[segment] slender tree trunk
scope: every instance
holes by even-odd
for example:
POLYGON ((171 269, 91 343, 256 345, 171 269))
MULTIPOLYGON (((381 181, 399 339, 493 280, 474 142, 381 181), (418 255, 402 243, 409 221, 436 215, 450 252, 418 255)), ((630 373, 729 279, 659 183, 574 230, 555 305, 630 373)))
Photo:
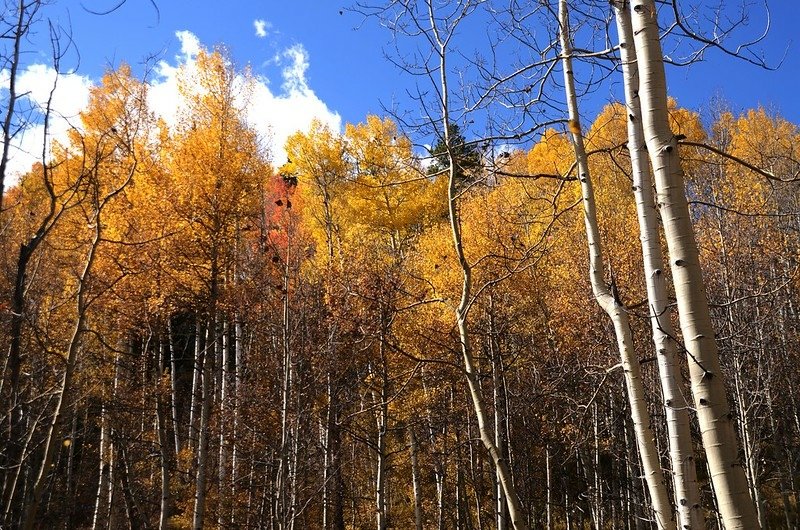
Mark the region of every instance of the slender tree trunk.
MULTIPOLYGON (((294 420, 291 454, 291 459, 289 469, 289 482, 290 486, 289 493, 289 502, 288 504, 290 517, 288 525, 288 530, 294 530, 298 520, 298 497, 299 491, 298 487, 299 473, 300 442, 301 430, 301 415, 295 413, 294 420)), ((301 392, 295 392, 295 410, 303 410, 301 400, 301 392)))
POLYGON ((274 505, 274 513, 278 527, 282 530, 287 528, 290 514, 290 508, 287 504, 287 485, 289 481, 289 449, 291 440, 289 411, 293 376, 293 363, 290 339, 291 339, 289 303, 289 248, 287 243, 286 260, 283 281, 283 305, 281 338, 282 354, 282 361, 281 365, 282 373, 281 402, 281 439, 278 457, 278 467, 275 480, 274 505))
POLYGON ((454 315, 459 335, 461 351, 470 395, 477 420, 480 438, 492 460, 507 500, 509 515, 515 530, 527 530, 521 504, 514 486, 507 463, 498 450, 492 434, 482 392, 478 383, 473 355, 470 335, 467 322, 472 293, 472 270, 464 252, 461 231, 461 223, 457 205, 458 192, 456 182, 456 170, 457 162, 450 147, 450 123, 448 115, 447 84, 445 62, 445 54, 443 50, 440 55, 442 65, 440 66, 443 100, 444 122, 444 139, 448 151, 449 169, 448 208, 452 240, 459 262, 462 274, 462 289, 460 301, 454 315))
POLYGON ((120 360, 120 353, 116 352, 114 358, 114 374, 110 399, 104 400, 101 410, 100 455, 100 469, 98 483, 98 490, 96 495, 95 510, 93 516, 92 530, 99 530, 101 518, 105 517, 105 528, 112 528, 110 516, 113 504, 114 480, 113 470, 115 449, 112 437, 107 410, 107 404, 115 402, 117 397, 117 391, 119 384, 120 360))
POLYGON ((572 142, 575 152, 583 199, 585 225, 590 259, 590 280, 596 300, 612 321, 622 362, 638 450, 659 529, 670 530, 676 528, 672 507, 668 496, 647 408, 638 359, 634 351, 632 333, 627 312, 618 296, 613 276, 610 287, 604 282, 604 267, 592 185, 587 156, 581 131, 571 60, 572 50, 566 0, 559 0, 560 37, 565 88, 569 113, 569 120, 572 142))
POLYGON ((231 481, 230 469, 231 459, 231 432, 233 411, 232 406, 232 392, 235 383, 232 377, 231 364, 236 355, 231 351, 233 343, 230 339, 230 330, 227 322, 227 318, 223 317, 221 348, 221 365, 218 371, 221 377, 220 382, 219 405, 219 441, 218 464, 218 477, 219 491, 217 509, 217 527, 224 527, 227 523, 233 510, 236 484, 231 481))
POLYGON ((597 400, 593 405, 593 457, 593 468, 594 488, 593 503, 594 507, 592 511, 594 517, 597 523, 597 528, 604 528, 604 510, 603 487, 603 481, 601 476, 600 447, 599 425, 600 421, 597 400))
POLYGON ((550 445, 547 443, 545 451, 546 479, 546 526, 547 530, 553 530, 552 503, 552 477, 551 462, 550 445))
POLYGON ((121 464, 120 480, 125 502, 125 508, 130 530, 138 530, 142 528, 141 513, 136 499, 133 493, 130 482, 130 466, 127 455, 127 450, 123 445, 119 445, 119 460, 121 464))
POLYGON ((167 361, 165 354, 169 347, 168 342, 159 339, 157 344, 155 380, 154 384, 155 400, 155 409, 157 429, 157 438, 159 446, 159 458, 161 482, 161 499, 159 523, 159 530, 168 530, 171 511, 172 497, 170 487, 171 472, 170 468, 171 460, 170 449, 174 439, 170 440, 168 434, 168 427, 167 412, 168 406, 165 402, 161 387, 164 379, 164 371, 167 361))
POLYGON ((324 530, 330 528, 334 530, 344 530, 345 526, 344 515, 343 483, 341 453, 341 428, 338 422, 339 399, 333 385, 332 375, 329 371, 327 388, 328 396, 328 408, 326 420, 327 424, 327 445, 326 449, 329 463, 326 487, 329 494, 329 503, 324 507, 329 515, 327 519, 328 523, 324 530))
MULTIPOLYGON (((430 26, 428 35, 434 47, 432 51, 436 57, 439 76, 437 89, 441 111, 441 124, 448 166, 448 217, 453 245, 458 260, 462 278, 461 295, 454 317, 459 336, 460 346, 465 374, 481 440, 492 461, 506 497, 510 518, 516 530, 528 530, 520 501, 509 470, 507 462, 498 451, 491 428, 491 421, 486 410, 484 397, 478 382, 470 335, 468 327, 468 315, 472 299, 473 282, 472 277, 472 268, 465 254, 463 246, 460 215, 457 204, 459 193, 457 179, 459 161, 453 149, 452 124, 450 117, 450 98, 447 63, 449 38, 440 32, 440 21, 437 17, 433 3, 429 1, 427 5, 428 22, 430 26)), ((444 31, 452 32, 454 28, 450 27, 444 31)))
POLYGON ((415 530, 423 530, 424 520, 422 501, 422 493, 420 479, 418 459, 418 442, 413 427, 409 427, 409 433, 410 453, 412 477, 412 487, 414 504, 415 526, 415 530))
POLYGON ((110 453, 111 449, 108 420, 107 416, 106 403, 102 403, 100 415, 99 466, 99 474, 97 492, 95 498, 95 507, 92 522, 92 530, 98 530, 100 527, 100 523, 104 508, 111 502, 107 497, 110 492, 109 487, 111 462, 110 453))
MULTIPOLYGON (((233 393, 232 400, 233 420, 231 438, 231 482, 235 487, 239 482, 241 461, 240 452, 240 441, 241 431, 240 426, 242 394, 244 387, 244 342, 241 316, 238 311, 234 317, 234 370, 232 375, 233 381, 233 393)), ((232 505, 230 524, 235 527, 240 510, 238 508, 238 500, 234 498, 232 505)))
POLYGON ((205 332, 200 314, 196 312, 195 316, 196 322, 195 326, 193 370, 189 426, 189 447, 193 454, 196 452, 198 439, 198 418, 200 414, 202 395, 203 360, 205 356, 204 350, 206 346, 204 339, 205 332))
POLYGON ((205 518, 209 436, 211 409, 213 398, 213 393, 211 385, 211 380, 213 376, 212 367, 215 351, 217 346, 216 327, 214 311, 207 326, 207 337, 205 350, 202 356, 202 377, 200 403, 200 411, 199 434, 197 450, 197 467, 195 481, 195 499, 193 511, 193 521, 192 526, 193 530, 203 530, 205 518))
MULTIPOLYGON (((74 411, 72 417, 70 432, 66 440, 70 442, 66 448, 66 498, 69 499, 67 508, 66 521, 67 526, 71 527, 75 527, 75 480, 74 476, 75 472, 75 451, 78 443, 83 444, 83 440, 78 440, 77 435, 79 428, 78 415, 78 411, 74 411)), ((49 503, 52 496, 49 496, 44 511, 49 511, 49 503)), ((54 467, 57 469, 59 465, 57 461, 54 467)), ((52 482, 56 482, 53 477, 52 482)))
MULTIPOLYGON (((500 354, 494 315, 494 298, 490 294, 489 301, 489 327, 488 346, 492 369, 494 417, 495 442, 502 457, 507 459, 506 442, 505 436, 506 432, 506 427, 504 423, 506 406, 503 400, 503 378, 500 354)), ((495 487, 495 517, 497 530, 507 530, 508 516, 507 504, 501 483, 498 476, 495 487)))
POLYGON ((375 506, 378 530, 386 530, 387 525, 386 477, 388 468, 387 463, 388 459, 386 441, 388 426, 388 373, 385 354, 385 332, 382 314, 381 330, 379 340, 380 363, 381 371, 376 379, 380 379, 380 392, 373 390, 373 401, 376 412, 376 424, 377 429, 376 452, 377 461, 376 472, 375 506))
POLYGON ((749 407, 747 403, 741 374, 745 368, 739 360, 734 360, 733 397, 739 419, 738 425, 742 443, 743 456, 746 474, 751 497, 754 501, 759 522, 762 528, 767 527, 764 509, 764 502, 758 484, 758 477, 760 473, 760 467, 757 455, 757 445, 761 442, 756 440, 752 432, 753 428, 751 424, 752 416, 749 412, 749 407))
POLYGON ((181 440, 178 399, 178 367, 177 352, 174 331, 171 318, 167 317, 167 324, 168 342, 170 365, 170 405, 172 430, 174 437, 174 447, 175 455, 179 455, 182 447, 181 440))
POLYGON ((699 256, 684 188, 683 176, 678 153, 678 142, 669 125, 665 75, 655 0, 634 0, 632 16, 640 79, 640 96, 647 149, 651 159, 675 288, 680 325, 688 357, 691 385, 704 446, 721 514, 727 530, 759 528, 755 507, 749 495, 744 470, 738 458, 738 444, 720 367, 714 331, 711 322, 699 260, 699 256))
POLYGON ((88 285, 88 280, 91 274, 99 244, 101 240, 101 221, 98 207, 92 220, 94 224, 94 232, 82 271, 79 276, 75 296, 76 319, 73 328, 66 355, 64 373, 62 377, 55 408, 47 429, 47 433, 43 445, 43 453, 40 467, 33 484, 32 495, 28 505, 23 526, 24 530, 32 530, 36 523, 43 493, 51 470, 51 465, 56 446, 60 442, 58 434, 59 427, 67 408, 66 404, 72 389, 72 382, 77 366, 82 335, 84 331, 87 314, 87 305, 86 300, 88 285))
POLYGON ((620 43, 620 53, 624 79, 626 106, 628 113, 628 149, 630 153, 641 241, 652 334, 657 357, 669 437, 669 447, 676 504, 680 528, 701 528, 705 523, 703 517, 692 444, 688 406, 680 384, 680 367, 675 335, 672 325, 658 226, 659 221, 652 190, 649 162, 646 149, 639 96, 639 81, 636 50, 630 13, 625 2, 615 0, 613 4, 620 43))

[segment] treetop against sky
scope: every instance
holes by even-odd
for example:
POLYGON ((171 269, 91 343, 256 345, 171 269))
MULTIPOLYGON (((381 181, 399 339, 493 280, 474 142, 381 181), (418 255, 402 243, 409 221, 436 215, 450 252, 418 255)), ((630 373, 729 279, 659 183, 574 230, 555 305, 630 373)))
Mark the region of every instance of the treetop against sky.
MULTIPOLYGON (((146 75, 152 86, 150 101, 154 110, 169 121, 175 119, 178 98, 176 80, 180 65, 192 65, 198 49, 224 45, 239 68, 249 67, 258 81, 248 100, 248 120, 259 131, 277 166, 284 162, 283 142, 296 130, 306 130, 314 117, 340 130, 346 122, 361 122, 367 114, 386 114, 386 109, 402 112, 410 106, 408 94, 415 92, 418 80, 403 74, 387 57, 409 57, 415 48, 394 47, 390 33, 347 3, 304 0, 288 3, 214 2, 128 0, 115 8, 117 1, 91 0, 81 3, 61 1, 45 7, 41 15, 65 28, 74 44, 61 62, 62 75, 53 104, 64 120, 55 120, 51 127, 55 138, 63 135, 87 101, 89 87, 97 83, 105 69, 127 62, 141 77, 146 75)), ((769 2, 770 17, 762 3, 728 6, 720 20, 733 24, 742 12, 746 15, 726 44, 731 47, 757 39, 767 27, 770 33, 752 50, 777 70, 765 70, 711 48, 696 65, 668 69, 669 90, 682 106, 702 111, 711 107, 713 98, 722 98, 736 111, 762 105, 794 122, 800 121, 800 103, 792 94, 800 69, 793 21, 800 17, 799 3, 784 0, 769 2)), ((25 68, 19 80, 20 88, 39 104, 46 99, 53 76, 50 45, 45 23, 39 25, 23 51, 25 68)), ((493 37, 486 14, 477 16, 458 36, 457 51, 465 58, 484 53, 493 37)), ((40 151, 42 127, 32 127, 12 153, 11 174, 27 169, 40 151)), ((622 98, 620 76, 612 75, 583 99, 589 119, 606 103, 622 98)), ((710 32, 711 1, 682 2, 683 15, 696 29, 710 32)), ((501 44, 509 65, 530 53, 522 44, 501 44)), ((685 38, 664 49, 668 58, 679 62, 689 48, 685 38)), ((465 130, 467 138, 484 133, 465 130)), ((0 80, 8 79, 7 70, 1 71, 0 80)), ((603 31, 593 41, 603 43, 603 31)), ((0 90, 7 94, 6 82, 0 90)))

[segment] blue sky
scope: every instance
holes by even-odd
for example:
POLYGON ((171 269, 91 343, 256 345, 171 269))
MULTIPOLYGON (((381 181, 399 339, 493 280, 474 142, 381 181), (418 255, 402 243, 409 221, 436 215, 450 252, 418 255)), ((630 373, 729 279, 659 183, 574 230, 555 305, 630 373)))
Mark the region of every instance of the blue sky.
MULTIPOLYGON (((380 111, 378 99, 391 94, 392 88, 385 74, 397 75, 384 65, 381 46, 389 41, 389 35, 374 24, 367 24, 356 30, 362 20, 337 1, 307 0, 287 2, 267 2, 236 0, 225 2, 202 0, 155 0, 158 13, 148 0, 128 0, 119 9, 105 16, 93 16, 75 7, 70 8, 72 23, 82 58, 82 69, 96 73, 106 64, 115 64, 122 60, 133 63, 152 53, 169 61, 180 51, 180 44, 174 33, 187 30, 196 35, 203 46, 209 48, 222 43, 228 47, 239 65, 251 64, 256 74, 266 76, 274 85, 281 82, 280 67, 274 58, 293 46, 302 46, 308 54, 309 68, 306 74, 310 86, 319 97, 348 121, 361 120, 367 113, 380 111), (263 21, 264 37, 257 35, 255 21, 263 21), (384 77, 375 76, 379 71, 384 77)), ((83 4, 98 10, 116 4, 117 0, 88 0, 83 4)))
MULTIPOLYGON (((249 64, 261 81, 260 101, 249 118, 263 126, 272 124, 275 164, 282 164, 281 140, 295 128, 304 128, 313 115, 339 128, 345 123, 363 121, 368 113, 382 114, 382 105, 410 104, 404 93, 413 82, 383 57, 392 37, 373 20, 366 20, 346 9, 351 2, 320 0, 297 0, 290 2, 183 0, 155 0, 157 11, 149 0, 128 0, 114 11, 100 17, 87 10, 105 11, 117 4, 119 0, 60 0, 47 8, 44 14, 71 28, 77 53, 66 58, 64 67, 75 68, 75 75, 63 80, 60 104, 64 114, 74 116, 85 100, 85 91, 107 67, 126 62, 136 67, 148 56, 156 56, 160 61, 155 80, 162 85, 157 99, 166 110, 173 105, 167 87, 178 66, 191 61, 191 54, 200 46, 208 48, 225 43, 239 66, 249 64)), ((782 67, 776 71, 767 71, 712 51, 701 64, 668 70, 669 91, 683 106, 702 111, 714 96, 724 96, 736 111, 764 104, 793 122, 800 123, 800 98, 796 97, 800 80, 800 31, 796 30, 800 14, 800 1, 773 0, 769 3, 773 14, 770 34, 760 46, 770 63, 777 64, 789 47, 782 67)), ((30 64, 42 63, 38 72, 31 71, 29 85, 45 87, 48 53, 40 36, 30 46, 25 60, 30 64)), ((594 93, 588 107, 588 118, 605 103, 619 97, 622 85, 616 77, 594 93)), ((763 11, 758 4, 749 4, 750 26, 741 31, 741 39, 758 34, 764 22, 763 11)), ((35 146, 35 133, 30 133, 27 140, 35 146)), ((683 5, 690 6, 695 0, 687 0, 683 5)), ((24 156, 16 160, 25 165, 24 156)), ((470 37, 460 36, 469 44, 470 37)))

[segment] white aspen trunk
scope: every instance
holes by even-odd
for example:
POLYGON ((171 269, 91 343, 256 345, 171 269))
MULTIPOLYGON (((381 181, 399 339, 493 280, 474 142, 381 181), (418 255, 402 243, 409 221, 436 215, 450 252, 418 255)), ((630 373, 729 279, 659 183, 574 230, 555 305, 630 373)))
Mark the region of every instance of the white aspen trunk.
MULTIPOLYGON (((289 468, 290 472, 289 476, 290 480, 289 511, 290 517, 288 526, 288 530, 294 530, 297 521, 298 491, 298 463, 300 452, 299 448, 300 438, 300 414, 295 414, 292 440, 291 461, 289 468)), ((295 392, 295 410, 302 410, 301 400, 301 392, 295 392)))
MULTIPOLYGON (((437 518, 437 529, 443 530, 445 525, 444 514, 444 495, 446 472, 446 467, 443 460, 446 453, 445 448, 438 450, 436 446, 436 431, 433 426, 433 418, 430 406, 426 406, 426 427, 430 449, 434 456, 433 468, 436 494, 437 518)), ((425 379, 425 370, 423 366, 420 371, 420 379, 426 403, 430 403, 431 399, 425 379)))
MULTIPOLYGON (((455 486, 455 501, 456 529, 472 529, 472 524, 468 501, 468 495, 464 477, 464 470, 463 447, 465 442, 462 437, 462 432, 461 425, 454 426, 455 442, 455 468, 456 477, 455 486)), ((450 393, 450 411, 455 409, 456 388, 453 386, 450 393)), ((466 429, 467 429, 466 439, 470 441, 471 422, 467 421, 466 429)))
POLYGON ((156 345, 157 351, 155 358, 156 365, 154 390, 156 399, 155 406, 157 433, 157 439, 159 446, 159 456, 161 487, 159 530, 165 530, 169 527, 170 507, 171 502, 169 458, 168 452, 170 445, 175 440, 169 440, 165 410, 166 408, 160 387, 163 380, 165 361, 163 355, 167 346, 159 340, 156 345))
POLYGON ((72 389, 72 382, 77 366, 82 335, 85 330, 85 326, 87 314, 87 287, 101 238, 102 230, 100 215, 101 210, 111 196, 108 196, 98 205, 90 222, 94 232, 84 264, 83 269, 79 275, 75 296, 75 307, 76 313, 75 320, 66 354, 65 367, 52 417, 48 424, 47 431, 43 444, 43 453, 41 463, 33 483, 31 499, 30 498, 22 527, 25 530, 32 530, 35 526, 42 497, 51 469, 52 459, 58 442, 58 430, 67 406, 66 402, 72 389))
POLYGON ((759 522, 763 529, 767 527, 764 510, 764 504, 758 484, 758 477, 760 468, 755 447, 760 441, 755 440, 751 432, 751 416, 748 412, 748 406, 743 386, 744 384, 740 375, 744 369, 739 359, 734 361, 734 381, 733 398, 739 417, 738 428, 742 444, 742 449, 747 479, 751 497, 754 501, 759 522))
POLYGON ((288 525, 289 508, 286 493, 289 469, 288 456, 290 439, 289 426, 289 406, 293 375, 292 368, 292 354, 290 344, 289 282, 289 248, 287 243, 287 249, 283 283, 283 292, 282 333, 281 340, 283 360, 282 365, 281 441, 279 451, 278 469, 276 473, 274 497, 274 513, 279 528, 285 529, 288 525))
POLYGON ((203 530, 205 518, 209 436, 209 428, 211 412, 211 406, 213 398, 211 385, 212 371, 212 366, 217 341, 216 334, 216 324, 212 313, 211 320, 206 327, 208 335, 202 361, 202 377, 200 403, 200 416, 197 451, 197 467, 195 481, 195 492, 192 530, 203 530))
POLYGON ((116 450, 113 438, 112 440, 109 449, 108 485, 108 490, 107 497, 108 501, 106 504, 106 523, 105 528, 110 529, 116 528, 116 522, 114 516, 114 507, 116 504, 117 495, 116 497, 115 479, 116 475, 115 468, 116 465, 115 460, 116 450))
MULTIPOLYGON (((114 483, 113 476, 114 445, 111 436, 105 400, 101 409, 101 416, 100 421, 101 425, 99 455, 100 467, 94 514, 92 520, 92 530, 99 530, 101 517, 105 516, 105 528, 112 528, 111 513, 113 502, 114 483)), ((110 402, 115 400, 119 383, 119 374, 120 354, 118 351, 114 357, 114 372, 110 402)))
MULTIPOLYGON (((240 404, 242 399, 244 368, 243 364, 245 355, 243 349, 244 345, 242 324, 240 314, 237 312, 234 317, 235 322, 234 335, 234 344, 235 350, 234 359, 232 409, 233 407, 233 424, 231 436, 231 481, 234 485, 239 483, 239 468, 240 464, 239 447, 240 425, 240 404)), ((230 524, 235 526, 237 516, 236 503, 234 503, 234 508, 231 512, 230 524)))
POLYGON ((227 318, 223 317, 221 344, 221 366, 217 373, 221 374, 219 401, 219 422, 218 481, 219 489, 217 509, 217 527, 224 527, 233 509, 233 499, 235 495, 235 484, 230 481, 230 463, 231 459, 230 442, 230 432, 232 415, 231 404, 231 393, 234 383, 230 369, 232 341, 229 340, 229 328, 227 318))
POLYGON ((198 434, 197 423, 200 412, 202 375, 203 343, 202 339, 204 332, 202 322, 199 314, 196 314, 193 371, 189 424, 189 447, 193 454, 197 449, 198 434))
POLYGON ((637 56, 630 13, 624 1, 615 0, 613 4, 620 44, 620 55, 623 72, 627 117, 628 142, 639 225, 652 334, 656 352, 667 423, 675 502, 680 528, 701 528, 705 525, 693 453, 688 406, 680 384, 681 377, 678 351, 672 324, 658 226, 659 221, 652 189, 649 162, 646 150, 639 96, 639 75, 636 67, 637 56))
POLYGON ((593 506, 592 513, 595 518, 598 528, 604 528, 604 523, 603 486, 602 479, 600 475, 600 446, 599 425, 598 406, 596 400, 593 404, 593 431, 594 445, 593 449, 594 454, 593 471, 594 485, 593 506))
POLYGON ((321 529, 327 530, 329 526, 330 514, 330 455, 330 428, 329 419, 331 411, 330 394, 330 371, 327 375, 326 387, 328 400, 328 404, 325 415, 320 420, 320 443, 323 449, 323 466, 322 471, 323 475, 322 490, 322 522, 321 529))
POLYGON ((109 454, 110 446, 110 441, 108 421, 107 416, 106 405, 104 402, 101 407, 100 416, 99 464, 99 474, 97 492, 95 498, 95 506, 92 521, 92 530, 98 530, 100 523, 101 514, 108 501, 106 496, 109 492, 108 485, 109 480, 110 462, 109 454))
MULTIPOLYGON (((639 362, 634 351, 632 333, 627 312, 618 297, 604 281, 604 267, 592 185, 587 156, 581 131, 571 60, 572 48, 569 35, 569 24, 566 0, 559 0, 560 38, 564 79, 568 107, 571 136, 576 158, 583 199, 585 227, 589 249, 590 279, 594 295, 598 303, 612 321, 623 367, 628 397, 637 445, 654 512, 659 529, 675 529, 676 525, 651 427, 641 378, 639 362)), ((612 277, 611 288, 615 288, 612 277)))
POLYGON ((450 124, 448 106, 448 89, 446 73, 445 51, 444 46, 439 50, 441 62, 440 66, 444 137, 449 165, 448 210, 452 239, 462 273, 462 291, 460 301, 455 313, 455 318, 459 334, 461 350, 469 391, 477 421, 480 438, 490 456, 506 497, 510 519, 516 530, 527 530, 527 524, 523 516, 522 507, 510 474, 506 460, 502 458, 494 441, 484 402, 484 398, 478 383, 467 320, 472 294, 472 271, 463 249, 460 218, 457 206, 456 161, 450 146, 450 124))
POLYGON ((461 301, 455 314, 460 338, 462 355, 471 399, 476 416, 480 438, 489 454, 495 467, 495 471, 506 498, 510 520, 516 530, 524 530, 528 528, 523 515, 521 505, 506 462, 499 452, 490 429, 483 396, 478 384, 467 321, 467 314, 471 296, 471 269, 464 254, 461 242, 460 223, 456 210, 455 199, 456 190, 453 169, 455 165, 451 163, 451 183, 449 189, 449 197, 452 235, 462 269, 463 276, 461 301))
POLYGON ((381 333, 379 339, 380 360, 381 364, 380 380, 380 392, 373 390, 373 400, 376 410, 377 438, 376 447, 377 459, 375 505, 378 530, 387 530, 387 509, 386 492, 387 458, 386 440, 388 425, 388 410, 389 386, 385 354, 385 335, 384 322, 381 322, 381 333))
POLYGON ((680 325, 688 356, 691 385, 704 446, 721 515, 727 530, 760 528, 755 508, 749 494, 744 470, 738 458, 738 444, 720 367, 714 331, 711 322, 692 223, 685 194, 682 170, 678 153, 678 142, 669 125, 665 74, 655 0, 634 0, 632 17, 640 80, 639 94, 647 148, 651 159, 663 225, 668 249, 678 308, 680 325))
POLYGON ((373 388, 372 393, 373 406, 375 410, 375 416, 377 433, 376 448, 376 466, 375 503, 377 526, 378 530, 386 530, 388 522, 387 518, 386 479, 388 469, 387 462, 388 458, 386 444, 386 439, 388 427, 388 410, 389 386, 385 346, 386 340, 386 321, 383 307, 381 307, 381 326, 378 346, 379 350, 380 373, 371 372, 373 380, 380 379, 380 391, 373 388))
POLYGON ((385 492, 386 476, 386 428, 383 405, 378 404, 381 409, 376 418, 378 431, 376 449, 377 456, 376 473, 375 507, 376 511, 377 525, 378 530, 386 530, 387 526, 386 509, 386 496, 385 492))
POLYGON ((180 425, 178 411, 178 391, 176 350, 175 343, 173 326, 170 318, 167 318, 167 325, 168 342, 170 362, 170 401, 171 419, 174 441, 174 445, 175 455, 179 455, 181 450, 181 444, 180 425))
POLYGON ((418 442, 413 428, 409 428, 410 456, 411 461, 412 481, 414 504, 415 526, 415 530, 423 530, 424 520, 422 501, 422 495, 419 472, 418 455, 418 442))
POLYGON ((552 480, 550 445, 547 443, 545 450, 546 478, 546 526, 547 530, 553 530, 552 505, 552 480))
MULTIPOLYGON (((67 469, 66 484, 66 494, 67 498, 72 499, 67 510, 66 521, 68 526, 74 526, 75 506, 75 481, 74 477, 75 469, 75 450, 77 441, 76 436, 78 428, 78 415, 74 413, 72 418, 70 434, 68 439, 71 441, 67 449, 67 461, 66 465, 67 469)), ((49 494, 47 503, 44 509, 45 512, 49 511, 49 503, 52 498, 52 494, 49 494)), ((58 461, 56 463, 55 468, 59 467, 58 461)), ((84 410, 88 415, 88 408, 84 410)))
MULTIPOLYGON (((497 343, 494 314, 494 300, 490 294, 489 303, 489 332, 488 343, 491 360, 493 388, 495 442, 502 457, 507 458, 505 435, 506 431, 504 423, 504 413, 505 409, 503 401, 503 377, 501 368, 499 347, 497 343)), ((507 505, 502 486, 498 476, 495 486, 495 517, 497 530, 506 530, 508 518, 507 505)))
POLYGON ((129 530, 138 530, 142 528, 140 510, 136 499, 133 493, 130 482, 130 465, 128 460, 126 448, 122 445, 119 449, 120 457, 120 481, 125 503, 125 509, 129 530))
POLYGON ((341 428, 338 423, 339 398, 334 388, 334 383, 330 370, 327 375, 327 391, 328 405, 325 419, 326 423, 326 459, 328 463, 325 487, 327 501, 325 505, 325 524, 324 529, 342 530, 345 528, 343 498, 343 482, 341 456, 342 449, 341 442, 341 428))
MULTIPOLYGON (((476 530, 483 530, 484 526, 482 511, 483 501, 482 503, 484 478, 482 466, 479 467, 479 458, 474 444, 468 443, 467 445, 469 453, 470 473, 470 479, 473 486, 472 490, 475 509, 475 513, 477 520, 476 530)), ((467 416, 467 436, 469 440, 473 440, 473 431, 471 418, 467 416)))
MULTIPOLYGON (((454 317, 458 331, 464 370, 481 440, 492 461, 506 497, 510 519, 516 530, 528 530, 520 501, 509 470, 507 462, 498 451, 491 428, 491 421, 486 410, 484 397, 478 383, 468 324, 468 314, 472 299, 472 268, 466 257, 463 246, 460 216, 457 203, 459 192, 457 188, 457 160, 452 148, 451 139, 450 99, 447 64, 448 45, 458 22, 454 22, 452 27, 439 28, 442 20, 437 17, 436 8, 432 0, 426 0, 425 5, 429 27, 424 30, 433 47, 431 51, 437 59, 436 69, 439 74, 437 90, 441 114, 441 124, 448 165, 447 173, 448 179, 448 217, 453 245, 462 274, 462 288, 459 303, 454 313, 454 317)), ((439 505, 443 509, 443 498, 439 505)))

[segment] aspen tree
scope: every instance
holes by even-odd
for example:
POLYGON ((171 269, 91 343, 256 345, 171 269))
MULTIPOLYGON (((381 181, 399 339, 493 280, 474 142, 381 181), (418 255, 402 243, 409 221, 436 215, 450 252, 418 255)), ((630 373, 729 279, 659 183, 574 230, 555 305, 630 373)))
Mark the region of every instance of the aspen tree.
POLYGON ((638 449, 657 522, 659 529, 676 529, 672 508, 669 502, 664 478, 646 404, 639 363, 634 350, 633 338, 627 311, 619 298, 613 276, 610 285, 605 283, 603 257, 588 159, 581 130, 572 64, 572 49, 567 4, 567 0, 559 0, 559 35, 564 83, 569 114, 569 127, 577 163, 577 170, 582 192, 585 225, 590 257, 590 278, 593 292, 598 303, 612 320, 621 357, 638 449))
POLYGON ((693 228, 685 193, 677 137, 672 133, 669 123, 664 62, 661 46, 656 4, 654 0, 634 0, 631 5, 634 38, 640 82, 639 89, 645 138, 655 180, 657 198, 667 245, 678 308, 680 326, 688 358, 692 392, 717 503, 727 530, 743 529, 752 530, 760 527, 753 502, 749 495, 746 477, 738 456, 738 444, 720 365, 714 330, 712 326, 693 228))
POLYGON ((627 112, 628 150, 630 154, 644 266, 644 272, 652 334, 659 365, 660 379, 666 414, 675 501, 680 527, 685 528, 699 528, 704 524, 692 444, 688 406, 681 389, 677 346, 671 320, 658 226, 658 217, 653 196, 648 155, 645 149, 640 104, 638 95, 639 81, 637 66, 637 57, 630 14, 625 1, 613 1, 612 5, 614 9, 620 47, 620 59, 622 67, 627 112))
POLYGON ((469 2, 465 3, 450 22, 450 27, 440 28, 440 23, 435 14, 436 9, 432 1, 428 0, 426 4, 428 15, 426 29, 434 47, 433 52, 438 60, 439 79, 437 88, 441 98, 441 120, 444 142, 446 149, 448 188, 447 193, 448 215, 453 245, 462 275, 461 293, 459 302, 454 314, 459 335, 461 352, 470 395, 475 413, 481 440, 493 463, 505 495, 511 521, 516 530, 527 530, 528 526, 523 515, 521 502, 513 482, 507 461, 502 458, 492 434, 483 394, 478 381, 472 347, 471 337, 468 325, 468 314, 472 300, 473 291, 472 267, 465 253, 462 235, 461 219, 458 204, 460 193, 458 188, 457 169, 458 162, 453 151, 450 135, 452 130, 450 116, 450 92, 447 65, 449 43, 458 24, 475 7, 469 2))

